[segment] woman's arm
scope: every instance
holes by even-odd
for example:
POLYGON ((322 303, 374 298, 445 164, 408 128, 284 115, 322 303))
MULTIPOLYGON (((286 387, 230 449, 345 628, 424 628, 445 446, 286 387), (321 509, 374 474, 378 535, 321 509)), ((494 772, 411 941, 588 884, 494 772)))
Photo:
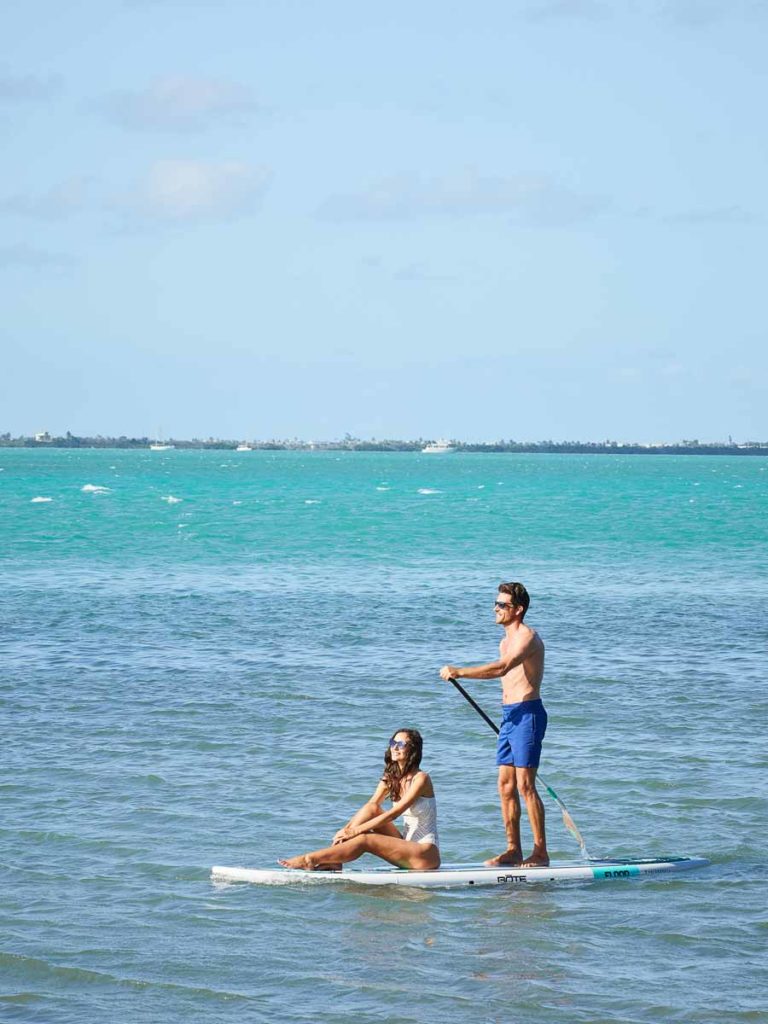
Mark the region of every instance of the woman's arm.
POLYGON ((405 810, 429 787, 431 788, 431 780, 426 772, 418 772, 414 777, 404 795, 394 803, 390 809, 362 822, 351 821, 349 825, 338 834, 340 841, 347 840, 364 833, 369 832, 398 817, 405 810))
MULTIPOLYGON (((380 814, 382 810, 381 805, 387 794, 387 789, 384 783, 380 781, 370 800, 366 802, 336 834, 332 842, 336 843, 350 837, 347 832, 352 829, 380 814)), ((367 828, 360 831, 368 831, 367 828)))

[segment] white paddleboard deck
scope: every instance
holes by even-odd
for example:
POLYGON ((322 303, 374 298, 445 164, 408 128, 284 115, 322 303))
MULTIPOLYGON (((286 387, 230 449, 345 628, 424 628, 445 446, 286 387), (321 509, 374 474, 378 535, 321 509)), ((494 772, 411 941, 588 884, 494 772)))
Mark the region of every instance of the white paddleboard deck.
POLYGON ((588 862, 558 864, 547 867, 487 867, 481 864, 464 864, 446 865, 436 870, 422 871, 384 867, 367 870, 347 869, 340 871, 305 871, 284 868, 256 869, 237 867, 214 866, 211 871, 212 880, 223 882, 246 882, 268 885, 334 883, 365 885, 401 885, 431 888, 457 888, 471 886, 512 886, 519 884, 564 881, 624 880, 640 876, 657 876, 704 867, 710 862, 702 857, 671 857, 660 859, 619 860, 592 860, 588 862))

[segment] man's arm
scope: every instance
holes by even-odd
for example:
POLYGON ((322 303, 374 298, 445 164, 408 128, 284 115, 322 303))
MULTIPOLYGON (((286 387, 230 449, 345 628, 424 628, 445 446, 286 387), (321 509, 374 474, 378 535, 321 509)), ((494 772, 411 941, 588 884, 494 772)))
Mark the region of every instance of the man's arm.
POLYGON ((461 667, 446 664, 440 671, 441 678, 447 681, 453 678, 496 679, 503 676, 514 667, 523 663, 535 651, 536 634, 531 631, 527 637, 521 637, 511 650, 507 652, 496 661, 479 666, 461 667))

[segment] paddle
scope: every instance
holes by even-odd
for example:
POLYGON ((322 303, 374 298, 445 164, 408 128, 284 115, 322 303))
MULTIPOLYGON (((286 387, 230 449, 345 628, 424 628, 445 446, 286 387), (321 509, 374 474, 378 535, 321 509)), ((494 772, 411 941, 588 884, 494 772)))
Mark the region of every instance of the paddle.
MULTIPOLYGON (((557 804, 562 814, 564 824, 567 829, 574 837, 579 845, 582 857, 586 861, 590 860, 585 842, 573 819, 565 805, 555 792, 537 770, 537 777, 552 798, 557 804)), ((493 730, 498 736, 500 729, 487 714, 455 678, 451 677, 450 681, 458 691, 493 730)))

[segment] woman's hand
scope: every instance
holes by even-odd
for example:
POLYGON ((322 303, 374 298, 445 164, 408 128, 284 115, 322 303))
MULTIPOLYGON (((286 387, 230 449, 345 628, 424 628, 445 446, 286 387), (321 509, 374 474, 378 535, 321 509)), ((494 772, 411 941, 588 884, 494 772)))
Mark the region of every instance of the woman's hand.
POLYGON ((356 829, 349 826, 345 826, 334 835, 332 845, 336 845, 342 842, 350 840, 360 834, 356 829))

